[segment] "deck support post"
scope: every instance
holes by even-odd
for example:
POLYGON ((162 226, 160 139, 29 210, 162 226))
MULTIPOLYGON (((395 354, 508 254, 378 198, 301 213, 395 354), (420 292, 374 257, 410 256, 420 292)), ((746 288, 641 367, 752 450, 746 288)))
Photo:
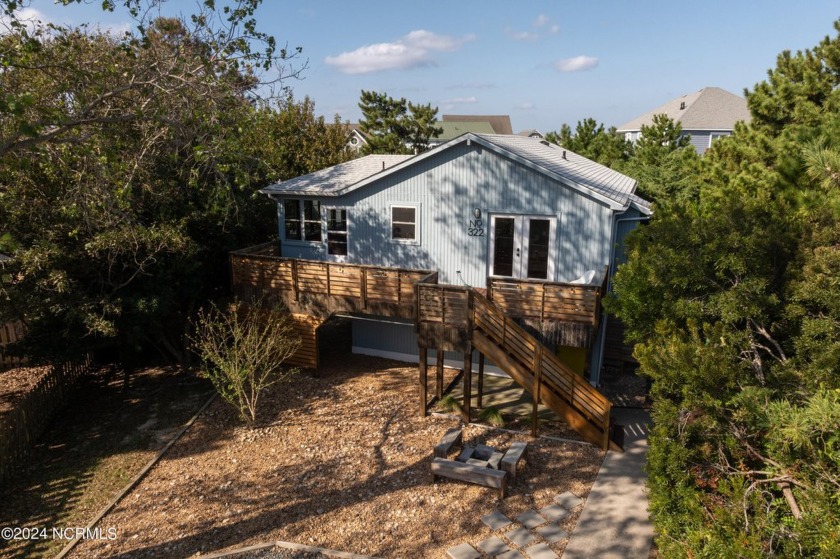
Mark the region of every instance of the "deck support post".
POLYGON ((484 375, 485 355, 479 351, 478 374, 478 381, 477 404, 477 408, 483 408, 483 395, 484 375))
POLYGON ((472 362, 471 358, 472 348, 468 345, 464 353, 464 399, 462 413, 464 423, 469 425, 471 418, 471 392, 472 388, 471 384, 472 376, 472 362))
POLYGON ((428 348, 424 346, 419 346, 419 377, 420 415, 422 417, 426 417, 427 413, 427 376, 428 354, 428 348))
POLYGON ((442 399, 443 394, 444 362, 445 352, 438 348, 436 351, 436 389, 435 394, 438 400, 442 399))
POLYGON ((534 357, 534 384, 532 392, 533 399, 533 403, 531 427, 531 434, 533 438, 537 436, 539 421, 539 412, 538 408, 540 399, 541 382, 541 372, 542 368, 541 364, 542 358, 542 345, 537 345, 534 357))

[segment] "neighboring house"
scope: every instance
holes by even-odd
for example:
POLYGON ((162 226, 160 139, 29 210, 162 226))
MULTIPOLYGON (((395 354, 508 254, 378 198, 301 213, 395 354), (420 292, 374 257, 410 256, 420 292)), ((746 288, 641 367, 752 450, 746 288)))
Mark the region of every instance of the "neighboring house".
POLYGON ((362 132, 358 123, 348 123, 350 130, 347 142, 347 147, 356 152, 358 152, 368 143, 365 134, 362 132))
MULTIPOLYGON (((352 317, 353 351, 425 364, 427 348, 445 350, 447 359, 470 366, 477 348, 482 371, 485 356, 528 389, 563 374, 569 389, 587 392, 595 403, 604 398, 578 377, 585 373, 591 384, 598 384, 603 349, 599 299, 604 295, 607 271, 620 256, 624 236, 651 212, 648 203, 634 195, 637 181, 546 141, 516 135, 466 133, 417 156, 371 155, 273 185, 261 190, 278 202, 279 241, 265 250, 258 247, 232 254, 234 288, 241 297, 257 291, 275 292, 300 312, 343 310, 352 317), (522 336, 514 348, 501 346, 515 337, 522 336), (542 363, 551 368, 540 374, 527 372, 540 369, 542 363), (490 318, 505 323, 493 331, 490 318)), ((576 396, 551 401, 561 388, 544 389, 539 397, 561 413, 569 412, 572 427, 607 435, 600 409, 582 419, 569 409, 576 396)))
POLYGON ((538 139, 544 139, 544 135, 540 131, 536 129, 527 129, 517 133, 517 135, 527 137, 538 139))
POLYGON ((430 139, 429 146, 432 147, 448 142, 466 133, 487 134, 494 134, 493 126, 487 121, 436 121, 435 126, 442 129, 441 133, 430 139))
MULTIPOLYGON (((442 120, 435 121, 435 126, 442 129, 441 133, 429 139, 429 146, 433 147, 445 143, 466 133, 485 134, 513 134, 509 115, 443 115, 442 120)), ((348 147, 356 151, 360 151, 367 142, 367 138, 361 130, 359 123, 350 123, 351 133, 348 139, 348 147)), ((519 135, 542 139, 542 134, 535 130, 528 130, 519 133, 519 135)))
POLYGON ((664 114, 682 126, 682 135, 691 137, 691 143, 699 154, 705 153, 715 139, 732 134, 736 121, 750 122, 751 118, 745 99, 720 88, 714 87, 706 87, 696 92, 679 97, 628 122, 617 127, 617 132, 624 135, 626 140, 634 142, 638 140, 642 125, 652 125, 654 115, 664 114))
POLYGON ((490 124, 495 134, 513 135, 513 131, 509 115, 443 115, 441 118, 443 122, 486 122, 490 124))

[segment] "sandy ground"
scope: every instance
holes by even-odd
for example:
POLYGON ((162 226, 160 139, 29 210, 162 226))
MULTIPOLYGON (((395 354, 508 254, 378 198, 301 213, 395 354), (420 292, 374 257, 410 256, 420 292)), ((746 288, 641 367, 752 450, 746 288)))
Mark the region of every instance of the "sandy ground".
MULTIPOLYGON (((387 558, 445 558, 447 548, 466 542, 475 544, 492 533, 479 519, 497 508, 510 517, 551 504, 555 495, 569 491, 586 498, 604 455, 591 445, 540 439, 470 426, 465 431, 465 442, 478 441, 504 450, 515 439, 529 442, 529 458, 502 502, 495 490, 454 481, 432 483, 429 469, 434 444, 458 421, 448 417, 419 417, 416 366, 376 358, 344 355, 328 360, 318 378, 305 375, 272 390, 262 402, 259 426, 246 428, 231 407, 218 399, 134 490, 98 525, 103 534, 115 534, 114 539, 88 540, 79 545, 70 557, 183 557, 279 540, 387 558)), ((578 514, 571 514, 562 527, 571 533, 578 514)), ((551 547, 561 554, 565 541, 551 547)))

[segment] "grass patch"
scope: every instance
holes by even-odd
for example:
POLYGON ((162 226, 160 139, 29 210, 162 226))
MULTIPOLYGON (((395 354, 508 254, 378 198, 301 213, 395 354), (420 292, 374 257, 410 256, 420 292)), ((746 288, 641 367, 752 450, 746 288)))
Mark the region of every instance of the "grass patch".
POLYGON ((447 394, 442 397, 438 403, 438 408, 448 413, 461 413, 462 407, 459 401, 451 394, 447 394))
POLYGON ((505 424, 505 419, 499 409, 494 406, 487 406, 481 410, 478 416, 479 420, 487 423, 492 426, 499 427, 503 427, 505 424))

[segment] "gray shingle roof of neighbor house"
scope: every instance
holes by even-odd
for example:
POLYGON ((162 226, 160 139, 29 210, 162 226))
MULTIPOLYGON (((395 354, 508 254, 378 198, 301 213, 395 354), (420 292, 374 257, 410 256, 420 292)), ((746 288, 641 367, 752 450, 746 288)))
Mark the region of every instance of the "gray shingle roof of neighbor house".
POLYGON ((481 134, 468 133, 419 155, 370 155, 266 187, 259 192, 270 195, 285 195, 339 196, 362 187, 382 177, 464 142, 473 142, 544 174, 555 178, 582 192, 604 201, 615 209, 627 208, 631 203, 649 214, 649 204, 635 195, 636 180, 547 141, 515 135, 481 134))
POLYGON ((734 124, 738 121, 750 122, 751 116, 745 99, 720 88, 714 87, 708 87, 672 100, 616 128, 618 132, 627 132, 639 130, 642 125, 650 125, 657 114, 665 114, 675 122, 679 122, 684 130, 734 130, 734 124))
POLYGON ((444 115, 440 118, 445 122, 486 122, 490 123, 493 133, 500 134, 513 134, 512 127, 509 115, 444 115))

